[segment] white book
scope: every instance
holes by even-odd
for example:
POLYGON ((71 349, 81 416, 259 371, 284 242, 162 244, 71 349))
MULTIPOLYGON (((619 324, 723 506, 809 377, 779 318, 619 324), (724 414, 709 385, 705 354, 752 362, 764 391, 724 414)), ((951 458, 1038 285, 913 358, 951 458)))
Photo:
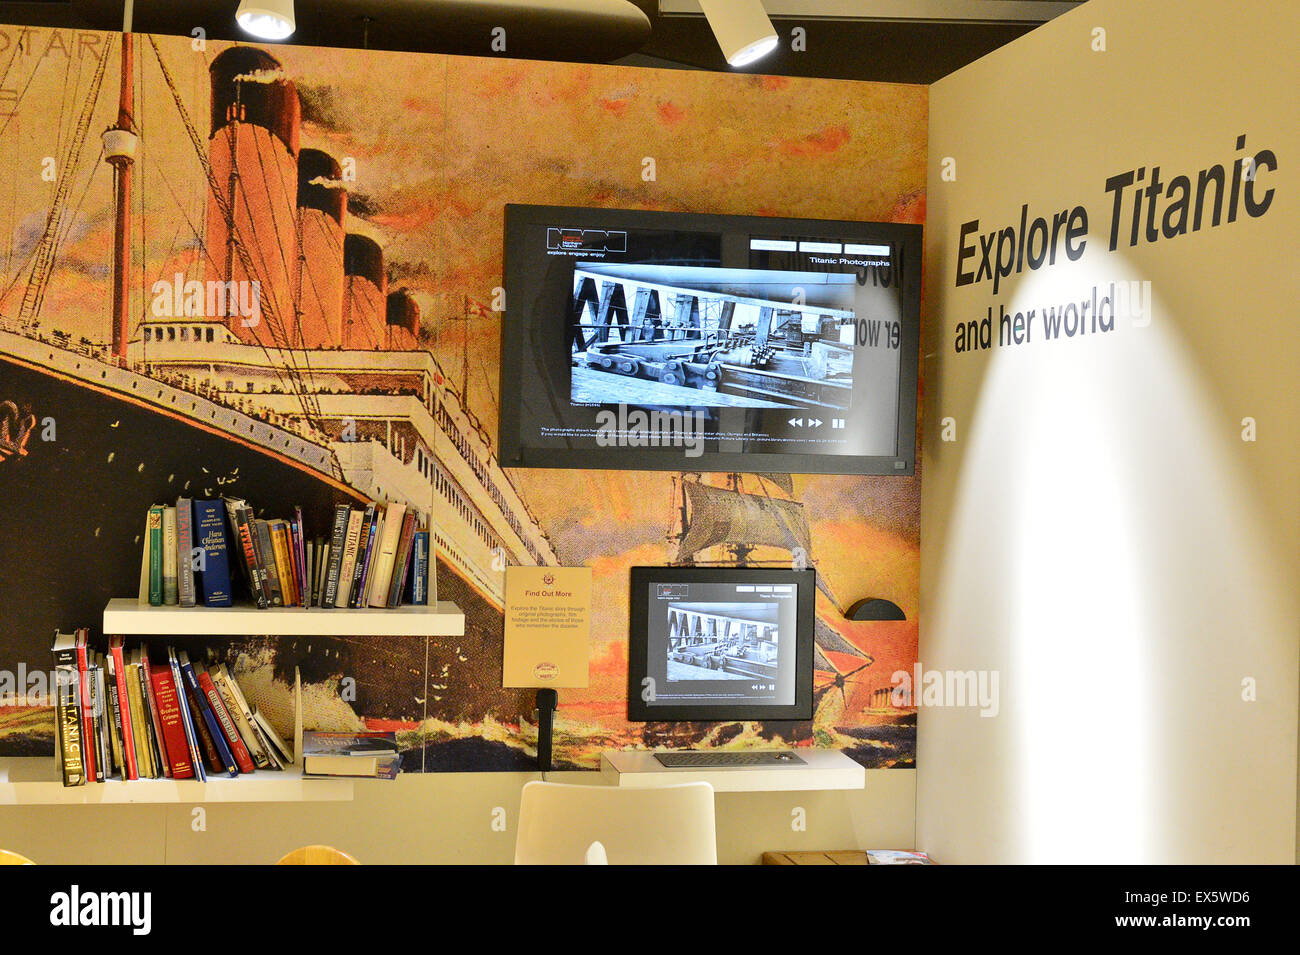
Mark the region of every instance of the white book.
POLYGON ((162 529, 163 533, 163 604, 168 605, 177 605, 179 601, 177 511, 175 507, 166 507, 163 511, 162 529))
POLYGON ((387 506, 382 529, 382 540, 377 541, 378 551, 368 591, 368 605, 372 607, 386 607, 395 560, 396 551, 400 540, 406 506, 398 503, 392 503, 387 506))

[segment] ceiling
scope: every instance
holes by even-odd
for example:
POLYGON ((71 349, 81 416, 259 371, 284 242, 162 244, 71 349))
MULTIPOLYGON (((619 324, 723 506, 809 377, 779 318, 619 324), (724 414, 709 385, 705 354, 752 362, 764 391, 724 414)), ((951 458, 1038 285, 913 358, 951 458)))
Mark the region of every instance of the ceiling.
MULTIPOLYGON (((296 0, 297 31, 291 41, 296 44, 614 63, 638 66, 730 71, 695 0, 296 0), (504 29, 505 53, 492 48, 496 28, 504 29)), ((1072 0, 764 0, 783 43, 776 52, 749 68, 749 72, 927 84, 1007 43, 1077 3, 1072 0), (806 50, 793 52, 790 41, 796 27, 802 29, 806 50)), ((199 27, 212 39, 249 40, 233 22, 237 0, 134 0, 135 31, 187 35, 199 27)), ((123 0, 0 0, 0 23, 120 30, 123 0)))

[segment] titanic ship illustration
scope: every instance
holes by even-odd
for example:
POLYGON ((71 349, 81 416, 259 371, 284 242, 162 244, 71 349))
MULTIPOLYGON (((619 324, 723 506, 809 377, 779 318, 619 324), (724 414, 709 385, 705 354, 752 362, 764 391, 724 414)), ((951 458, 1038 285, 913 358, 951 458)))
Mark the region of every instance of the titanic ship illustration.
MULTIPOLYGON (((266 514, 283 514, 301 505, 314 534, 327 534, 334 503, 396 500, 433 513, 437 596, 457 603, 467 616, 466 635, 453 645, 430 644, 428 665, 452 687, 440 702, 443 718, 470 722, 513 705, 493 675, 499 664, 503 571, 506 564, 555 564, 555 549, 496 460, 488 433, 421 340, 419 304, 406 289, 392 289, 378 242, 354 228, 338 159, 300 144, 301 102, 294 84, 274 57, 257 47, 231 46, 210 61, 210 129, 202 134, 155 39, 128 35, 107 38, 83 106, 58 129, 60 175, 28 260, 0 299, 0 398, 6 399, 0 445, 1 603, 27 609, 22 627, 0 635, 0 658, 42 666, 48 633, 96 620, 108 597, 135 592, 143 512, 150 502, 221 495, 245 496, 266 514), (102 136, 102 157, 114 182, 112 259, 92 266, 112 279, 102 336, 75 339, 44 306, 85 192, 77 171, 96 161, 86 140, 110 60, 120 66, 117 120, 102 136), (197 255, 189 274, 157 276, 161 263, 146 260, 139 168, 151 155, 189 151, 206 187, 206 220, 190 221, 180 203, 170 221, 184 225, 197 255), (143 85, 138 47, 147 47, 189 142, 150 144, 136 112, 135 90, 143 85), (56 423, 51 441, 34 440, 32 410, 56 423), (36 559, 20 555, 16 541, 50 540, 36 559)), ((357 683, 356 712, 412 725, 425 715, 425 675, 402 642, 374 637, 277 644, 276 666, 302 665, 304 682, 344 667, 357 683)))

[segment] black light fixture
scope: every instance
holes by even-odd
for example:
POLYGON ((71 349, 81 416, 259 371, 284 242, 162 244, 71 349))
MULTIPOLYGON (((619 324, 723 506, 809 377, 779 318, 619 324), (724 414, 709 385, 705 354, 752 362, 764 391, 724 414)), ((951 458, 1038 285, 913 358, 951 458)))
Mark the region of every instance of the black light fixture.
POLYGON ((906 616, 900 607, 893 602, 882 598, 863 598, 853 603, 845 614, 848 619, 856 621, 890 621, 906 620, 906 616))

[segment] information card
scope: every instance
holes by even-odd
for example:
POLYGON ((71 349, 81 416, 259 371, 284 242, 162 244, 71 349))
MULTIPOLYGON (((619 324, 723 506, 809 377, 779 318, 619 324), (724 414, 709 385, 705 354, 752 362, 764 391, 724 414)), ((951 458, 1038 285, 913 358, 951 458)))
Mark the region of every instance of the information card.
POLYGON ((504 644, 503 687, 584 687, 588 686, 592 582, 591 569, 586 567, 570 568, 511 566, 506 569, 506 596, 504 644))

